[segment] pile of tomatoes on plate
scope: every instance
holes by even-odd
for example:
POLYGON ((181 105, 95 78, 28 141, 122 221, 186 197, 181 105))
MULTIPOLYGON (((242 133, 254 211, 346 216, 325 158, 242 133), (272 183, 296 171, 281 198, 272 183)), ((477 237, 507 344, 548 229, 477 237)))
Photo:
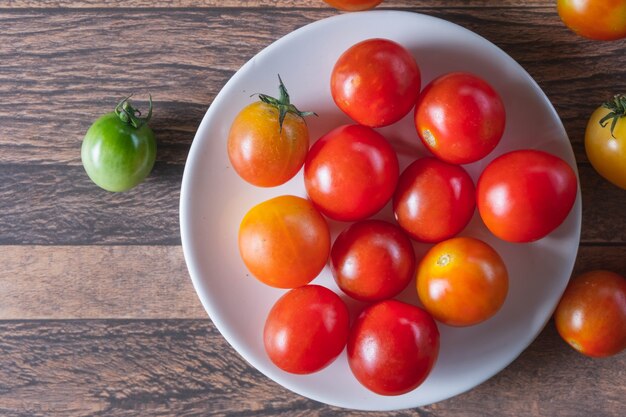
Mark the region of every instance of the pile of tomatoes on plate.
POLYGON ((486 227, 501 240, 524 243, 541 239, 560 225, 570 212, 577 194, 577 178, 571 167, 557 156, 538 150, 522 149, 499 156, 487 165, 476 184, 462 166, 485 158, 501 140, 506 122, 505 105, 488 81, 466 71, 442 74, 422 89, 419 65, 407 49, 389 39, 367 39, 348 48, 337 60, 329 77, 333 102, 356 123, 334 127, 310 146, 305 118, 313 114, 296 108, 281 80, 278 98, 263 95, 236 115, 228 137, 228 155, 234 169, 246 182, 267 188, 285 183, 304 166, 304 185, 309 199, 288 195, 276 197, 252 207, 241 221, 238 241, 241 258, 252 275, 267 285, 290 290, 277 300, 267 316, 263 336, 265 349, 272 362, 287 373, 306 374, 319 371, 335 360, 347 345, 348 365, 359 382, 380 395, 399 395, 413 390, 425 380, 437 360, 439 345, 438 322, 453 326, 471 326, 492 318, 502 306, 508 294, 508 273, 504 261, 490 245, 474 237, 456 236, 466 227, 477 208, 486 227), (401 173, 397 156, 389 141, 375 129, 396 123, 413 110, 417 137, 434 156, 418 158, 401 173), (368 304, 351 324, 349 310, 340 296, 324 286, 310 284, 328 263, 337 286, 348 296, 368 304), (420 307, 393 299, 415 278, 420 307), (391 201, 396 222, 370 219, 391 201), (348 223, 346 227, 332 243, 327 218, 348 223), (434 244, 418 263, 412 241, 434 244))

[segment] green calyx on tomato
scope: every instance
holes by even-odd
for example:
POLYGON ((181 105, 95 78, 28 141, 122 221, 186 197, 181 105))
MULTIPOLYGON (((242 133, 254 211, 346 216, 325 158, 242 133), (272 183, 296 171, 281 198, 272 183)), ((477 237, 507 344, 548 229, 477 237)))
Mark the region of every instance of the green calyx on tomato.
POLYGON ((626 96, 619 94, 614 96, 613 100, 603 103, 601 107, 608 109, 610 112, 600 119, 599 123, 601 127, 605 128, 610 120, 611 124, 610 130, 612 138, 615 138, 614 133, 615 127, 620 118, 626 116, 626 96))
POLYGON ((264 94, 259 93, 258 96, 261 101, 274 107, 279 110, 279 130, 282 132, 283 123, 286 116, 289 113, 293 114, 303 119, 308 116, 314 115, 317 116, 316 112, 306 111, 300 111, 295 105, 291 104, 288 92, 279 74, 278 76, 279 82, 279 91, 280 95, 278 99, 264 94))
POLYGON ((89 128, 83 140, 81 148, 81 159, 85 170, 92 181, 100 187, 108 191, 115 192, 125 191, 134 187, 144 180, 153 168, 156 157, 156 143, 153 132, 147 124, 152 116, 152 100, 150 96, 148 113, 146 117, 141 117, 141 112, 132 106, 129 100, 129 96, 118 103, 114 110, 98 118, 89 128))

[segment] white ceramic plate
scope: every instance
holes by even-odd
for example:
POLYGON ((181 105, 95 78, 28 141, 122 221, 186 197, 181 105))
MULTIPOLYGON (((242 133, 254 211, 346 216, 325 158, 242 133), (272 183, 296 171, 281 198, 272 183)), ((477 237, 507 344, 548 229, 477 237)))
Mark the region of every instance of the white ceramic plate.
MULTIPOLYGON (((262 333, 265 318, 273 303, 284 291, 265 286, 249 275, 238 253, 237 238, 239 222, 252 206, 271 197, 286 194, 305 196, 302 173, 283 186, 270 189, 255 188, 241 180, 229 165, 226 144, 230 124, 238 111, 253 100, 249 95, 260 92, 277 96, 277 74, 281 75, 295 104, 302 110, 317 111, 319 118, 307 118, 313 140, 337 125, 350 122, 332 102, 329 81, 332 67, 341 53, 356 42, 373 37, 388 38, 400 43, 412 52, 422 70, 422 86, 440 74, 457 70, 470 71, 489 81, 502 96, 507 110, 507 124, 503 139, 497 148, 483 160, 465 167, 475 181, 487 163, 500 154, 514 149, 533 148, 545 150, 561 157, 576 169, 575 159, 567 136, 558 116, 546 96, 521 66, 501 50, 483 38, 457 25, 430 16, 398 11, 370 11, 339 15, 307 25, 280 39, 256 55, 233 76, 214 100, 201 123, 190 151, 183 177, 180 204, 181 235, 185 257, 193 284, 205 309, 223 336, 250 364, 281 385, 299 394, 324 403, 354 409, 385 410, 415 407, 443 400, 476 386, 506 367, 533 341, 549 319, 569 279, 577 252, 581 221, 580 191, 572 212, 564 223, 546 238, 531 244, 509 244, 491 236, 476 214, 462 235, 479 237, 494 246, 506 262, 510 275, 510 291, 504 306, 495 317, 479 325, 467 328, 452 328, 440 324, 441 348, 439 359, 427 380, 414 391, 400 396, 385 397, 374 394, 360 385, 350 372, 345 351, 326 369, 308 376, 290 375, 273 366, 263 350, 262 333)), ((398 151, 401 169, 426 152, 420 145, 409 115, 395 125, 380 130, 398 151)), ((327 267, 314 282, 339 292, 327 267)), ((398 298, 418 304, 413 282, 398 298)), ((393 219, 389 204, 376 218, 393 219)), ((333 237, 346 225, 331 221, 333 237)), ((361 307, 358 303, 347 300, 354 314, 361 307)), ((424 245, 415 245, 419 256, 428 248, 424 245)))

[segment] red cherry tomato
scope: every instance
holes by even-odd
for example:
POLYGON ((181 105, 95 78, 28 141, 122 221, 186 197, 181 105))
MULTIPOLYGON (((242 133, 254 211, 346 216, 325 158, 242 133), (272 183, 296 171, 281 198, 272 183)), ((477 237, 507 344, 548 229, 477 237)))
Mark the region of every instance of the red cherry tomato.
POLYGON ((411 53, 402 46, 390 40, 384 39, 368 39, 352 46, 340 56, 332 71, 331 78, 331 91, 333 99, 339 108, 359 124, 374 127, 387 126, 399 120, 407 114, 413 107, 421 86, 420 70, 411 53))
POLYGON ((482 173, 477 183, 477 204, 480 215, 488 229, 495 235, 504 240, 512 242, 529 242, 537 240, 547 235, 555 229, 565 220, 575 201, 577 190, 577 181, 575 173, 565 161, 546 152, 535 150, 519 150, 502 155, 491 162, 482 173))
POLYGON ((412 163, 400 176, 393 200, 393 205, 395 216, 401 227, 415 239, 422 242, 439 242, 452 237, 460 232, 468 224, 475 210, 475 189, 472 179, 462 167, 446 163, 433 158, 421 158, 412 163))
POLYGON ((477 324, 493 316, 502 307, 508 292, 508 274, 505 264, 497 252, 489 245, 475 238, 458 237, 439 243, 430 249, 419 264, 417 275, 417 289, 419 298, 425 309, 441 322, 453 326, 467 326, 477 324))
POLYGON ((398 226, 379 220, 367 220, 352 224, 339 235, 332 247, 331 254, 331 269, 335 280, 340 289, 353 298, 364 301, 377 301, 395 296, 405 288, 412 278, 415 270, 415 257, 411 241, 398 226))
POLYGON ((371 391, 383 395, 399 395, 411 391, 420 385, 427 377, 435 364, 439 351, 439 333, 436 323, 428 313, 418 307, 394 300, 385 300, 366 308, 359 316, 350 331, 347 348, 349 364, 352 371, 359 382, 371 391))
POLYGON ((626 0, 557 0, 557 8, 559 15, 562 20, 571 30, 580 35, 587 38, 597 40, 616 40, 626 37, 626 0))
POLYGON ((467 164, 483 158, 495 148, 503 135, 506 117, 504 105, 498 93, 485 81, 470 73, 457 72, 444 75, 434 80, 426 86, 418 98, 414 118, 418 134, 425 146, 439 159, 454 164, 467 164))
POLYGON ((293 196, 281 196, 266 201, 250 209, 241 222, 239 232, 239 247, 241 256, 246 266, 255 277, 265 284, 280 288, 293 288, 307 284, 319 274, 327 262, 330 250, 330 233, 326 221, 310 202, 302 198, 293 196))
POLYGON ((562 297, 555 312, 555 323, 558 331, 562 338, 576 350, 591 357, 604 357, 617 354, 626 348, 626 278, 614 272, 599 270, 589 272, 572 279, 562 297))
POLYGON ((310 199, 322 213, 335 220, 352 221, 364 219, 379 211, 390 199, 394 191, 399 173, 398 159, 394 150, 382 135, 370 128, 358 125, 345 125, 332 130, 317 141, 311 148, 305 161, 304 174, 305 186, 310 199))
POLYGON ((335 8, 346 11, 358 11, 367 10, 373 8, 382 2, 384 0, 324 0, 324 2, 335 8))
POLYGON ((349 329, 349 314, 346 304, 332 291, 324 287, 316 285, 308 285, 290 290, 275 303, 268 315, 264 329, 264 346, 267 353, 273 363, 284 371, 296 374, 309 374, 320 370, 329 365, 341 352, 346 345, 349 329))

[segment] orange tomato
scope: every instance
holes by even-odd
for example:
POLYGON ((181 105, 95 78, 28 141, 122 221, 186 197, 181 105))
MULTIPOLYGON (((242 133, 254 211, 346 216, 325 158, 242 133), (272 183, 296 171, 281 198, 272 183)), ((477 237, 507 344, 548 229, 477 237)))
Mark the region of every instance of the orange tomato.
POLYGON ((340 10, 347 11, 358 11, 367 10, 373 8, 382 2, 384 0, 324 0, 324 2, 333 7, 340 10))
POLYGON ((453 326, 467 326, 479 323, 493 316, 503 304, 508 292, 508 275, 506 267, 500 256, 492 247, 480 240, 468 237, 458 237, 441 242, 430 249, 419 264, 417 274, 417 289, 419 298, 426 310, 442 323, 453 326))
POLYGON ((557 9, 561 19, 571 30, 580 35, 587 38, 597 40, 614 40, 626 37, 626 0, 557 0, 557 9))
POLYGON ((617 354, 626 348, 626 279, 617 273, 600 270, 585 273, 573 279, 566 289, 555 311, 555 322, 557 330, 563 339, 576 350, 586 355, 594 357, 603 357, 617 354))
POLYGON ((330 233, 326 221, 308 200, 294 196, 281 196, 266 201, 255 206, 245 215, 240 225, 238 242, 241 256, 246 266, 255 277, 265 284, 279 288, 294 288, 307 284, 319 274, 328 260, 330 249, 330 233))

